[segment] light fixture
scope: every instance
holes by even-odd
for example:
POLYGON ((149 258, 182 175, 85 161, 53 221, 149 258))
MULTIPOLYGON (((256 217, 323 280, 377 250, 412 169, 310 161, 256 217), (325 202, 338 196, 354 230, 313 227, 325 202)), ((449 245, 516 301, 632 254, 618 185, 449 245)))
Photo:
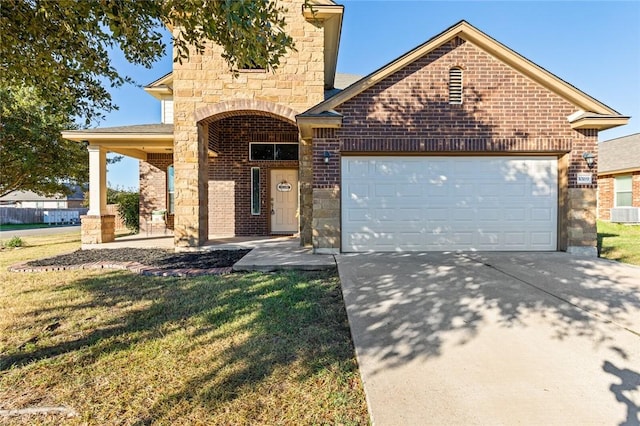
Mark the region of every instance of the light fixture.
POLYGON ((589 169, 592 169, 594 166, 595 159, 595 155, 589 152, 584 152, 582 156, 583 158, 586 162, 589 169))
POLYGON ((330 160, 331 155, 329 151, 325 151, 324 154, 324 163, 329 163, 329 158, 330 160))

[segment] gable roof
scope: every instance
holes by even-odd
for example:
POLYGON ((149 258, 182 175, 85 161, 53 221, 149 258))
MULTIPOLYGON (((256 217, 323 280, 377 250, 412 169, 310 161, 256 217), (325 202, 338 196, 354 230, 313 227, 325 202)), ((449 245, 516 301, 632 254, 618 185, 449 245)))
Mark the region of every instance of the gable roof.
POLYGON ((616 173, 621 173, 640 170, 640 133, 634 134, 601 142, 598 145, 598 175, 616 173))
POLYGON ((463 20, 397 59, 368 75, 337 94, 306 111, 302 116, 315 115, 324 111, 329 111, 349 100, 396 72, 410 64, 444 44, 458 37, 470 42, 502 62, 573 104, 578 109, 577 113, 571 116, 570 121, 573 128, 594 128, 603 129, 625 124, 629 117, 624 116, 541 67, 525 58, 487 35, 463 20))
POLYGON ((161 101, 164 97, 171 96, 173 92, 173 74, 174 73, 170 72, 151 83, 145 86, 144 90, 161 101))

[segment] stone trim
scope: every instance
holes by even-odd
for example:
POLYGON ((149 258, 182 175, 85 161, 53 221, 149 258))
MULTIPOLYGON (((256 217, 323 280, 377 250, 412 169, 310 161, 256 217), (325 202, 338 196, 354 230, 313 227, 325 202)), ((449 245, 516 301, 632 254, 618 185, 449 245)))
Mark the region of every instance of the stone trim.
POLYGON ((195 121, 203 121, 207 123, 213 121, 232 116, 241 115, 244 110, 253 115, 261 113, 268 116, 275 116, 286 120, 293 124, 296 124, 295 116, 299 113, 286 106, 270 102, 253 99, 237 99, 208 105, 195 111, 194 116, 195 121))

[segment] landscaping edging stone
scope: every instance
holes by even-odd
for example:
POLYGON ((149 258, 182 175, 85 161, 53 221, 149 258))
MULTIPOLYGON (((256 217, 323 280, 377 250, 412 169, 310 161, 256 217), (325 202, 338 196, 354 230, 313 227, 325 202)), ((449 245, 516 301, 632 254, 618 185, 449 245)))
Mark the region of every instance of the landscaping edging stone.
POLYGON ((25 273, 42 272, 95 269, 127 270, 145 276, 180 277, 190 277, 206 275, 220 275, 232 273, 232 267, 225 267, 201 269, 195 268, 165 269, 150 267, 137 262, 113 262, 96 262, 73 265, 28 266, 26 261, 12 265, 7 269, 11 272, 21 272, 25 273))

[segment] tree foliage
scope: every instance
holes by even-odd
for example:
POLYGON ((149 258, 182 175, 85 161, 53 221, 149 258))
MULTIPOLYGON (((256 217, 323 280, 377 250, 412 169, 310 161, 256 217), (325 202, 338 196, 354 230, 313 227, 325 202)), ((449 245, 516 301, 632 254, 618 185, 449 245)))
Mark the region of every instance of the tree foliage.
POLYGON ((70 188, 66 183, 84 185, 88 179, 88 153, 84 144, 68 141, 61 138, 60 130, 73 128, 74 124, 66 114, 48 111, 34 89, 25 87, 9 88, 0 86, 0 197, 17 190, 29 190, 43 195, 70 194, 70 188))
POLYGON ((3 31, 0 46, 0 73, 5 87, 34 87, 48 112, 84 119, 86 125, 99 120, 105 113, 115 108, 108 90, 131 81, 129 77, 121 75, 110 63, 109 49, 121 49, 128 61, 149 68, 166 53, 162 35, 166 25, 174 29, 174 59, 179 62, 187 58, 191 49, 201 53, 209 40, 224 47, 223 56, 233 70, 251 64, 270 70, 276 68, 286 49, 293 48, 293 39, 284 32, 284 8, 268 0, 54 0, 1 0, 0 5, 0 27, 3 31))

